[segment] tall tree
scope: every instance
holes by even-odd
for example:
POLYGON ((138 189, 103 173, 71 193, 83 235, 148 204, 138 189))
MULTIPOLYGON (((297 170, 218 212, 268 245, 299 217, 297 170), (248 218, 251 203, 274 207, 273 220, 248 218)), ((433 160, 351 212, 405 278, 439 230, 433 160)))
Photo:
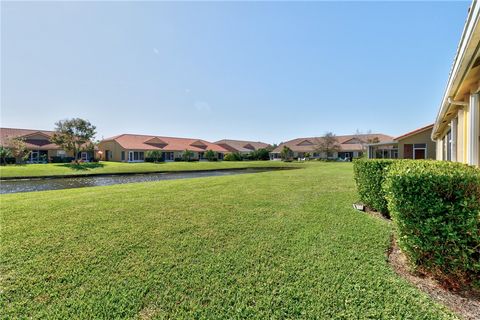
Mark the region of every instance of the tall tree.
POLYGON ((12 156, 16 158, 19 158, 21 162, 23 162, 27 160, 30 154, 30 150, 28 150, 27 145, 24 138, 20 137, 14 137, 14 138, 9 139, 8 144, 10 148, 12 156))
POLYGON ((285 161, 289 160, 293 157, 293 153, 291 149, 287 146, 284 146, 280 154, 282 160, 285 161))
POLYGON ((320 153, 325 153, 327 157, 331 156, 335 152, 339 152, 340 150, 340 146, 336 137, 334 133, 330 132, 327 132, 324 136, 319 139, 318 140, 316 148, 316 151, 320 153))
POLYGON ((50 141, 60 146, 66 151, 73 152, 75 161, 77 161, 79 151, 83 150, 86 143, 90 143, 96 135, 96 127, 86 120, 79 118, 74 118, 72 119, 62 120, 55 123, 55 131, 50 141))

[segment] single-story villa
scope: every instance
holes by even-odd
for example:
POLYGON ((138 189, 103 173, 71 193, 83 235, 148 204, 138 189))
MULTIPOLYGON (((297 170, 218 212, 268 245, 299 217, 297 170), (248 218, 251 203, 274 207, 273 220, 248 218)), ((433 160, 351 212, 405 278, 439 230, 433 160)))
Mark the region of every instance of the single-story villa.
MULTIPOLYGON (((27 163, 41 163, 50 162, 56 158, 66 158, 73 157, 73 154, 64 150, 59 146, 51 142, 50 140, 54 133, 53 131, 30 129, 8 128, 0 128, 0 145, 9 148, 11 145, 12 139, 21 138, 25 143, 27 148, 30 152, 27 163)), ((91 160, 93 156, 92 152, 83 151, 78 153, 78 158, 87 161, 91 160)), ((21 159, 15 159, 17 163, 21 159)))
POLYGON ((261 149, 265 149, 271 146, 270 144, 262 142, 246 141, 238 140, 225 139, 214 142, 214 143, 231 152, 238 153, 244 155, 248 154, 254 151, 261 149))
POLYGON ((185 150, 192 151, 191 160, 201 160, 205 159, 205 152, 211 150, 215 152, 218 159, 221 160, 228 151, 220 146, 204 140, 198 139, 145 135, 134 134, 121 134, 101 141, 98 146, 101 160, 123 162, 143 162, 147 156, 146 153, 149 151, 157 150, 162 152, 162 161, 172 161, 182 158, 185 150))
POLYGON ((433 124, 431 124, 407 133, 395 138, 391 141, 387 141, 380 143, 368 144, 368 158, 407 159, 435 159, 436 153, 436 149, 435 142, 430 139, 433 127, 433 124))
POLYGON ((355 135, 351 135, 335 136, 340 151, 327 154, 318 151, 320 143, 321 144, 323 137, 298 138, 282 143, 270 153, 271 160, 277 160, 281 159, 281 152, 286 145, 292 152, 292 158, 299 158, 322 159, 335 159, 350 160, 354 158, 361 157, 366 150, 367 144, 374 142, 383 143, 381 142, 391 141, 393 137, 383 134, 359 134, 355 135))
POLYGON ((479 1, 472 1, 454 61, 431 135, 431 139, 436 140, 436 159, 466 163, 472 165, 480 166, 480 49, 480 5, 479 1))

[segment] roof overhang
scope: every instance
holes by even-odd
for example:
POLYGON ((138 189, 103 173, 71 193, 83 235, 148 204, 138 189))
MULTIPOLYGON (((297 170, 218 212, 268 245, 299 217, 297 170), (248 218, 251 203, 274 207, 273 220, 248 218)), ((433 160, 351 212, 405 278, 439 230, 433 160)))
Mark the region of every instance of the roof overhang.
POLYGON ((384 142, 369 144, 366 145, 368 146, 379 146, 392 145, 396 145, 399 143, 396 141, 386 141, 388 142, 384 142))
POLYGON ((479 86, 480 74, 480 67, 478 64, 479 59, 480 37, 480 29, 479 20, 480 6, 478 2, 474 0, 471 5, 454 61, 452 67, 447 84, 432 132, 431 138, 435 140, 441 135, 451 119, 456 113, 458 106, 450 103, 449 98, 456 100, 465 101, 466 93, 469 93, 473 88, 477 90, 479 86))
POLYGON ((28 138, 37 136, 41 136, 49 140, 51 139, 51 136, 48 135, 43 132, 39 131, 31 133, 30 133, 26 135, 20 136, 17 137, 19 138, 28 139, 28 138))
POLYGON ((430 125, 417 129, 402 135, 393 139, 396 141, 399 141, 417 134, 430 130, 433 128, 434 124, 430 124, 430 125))

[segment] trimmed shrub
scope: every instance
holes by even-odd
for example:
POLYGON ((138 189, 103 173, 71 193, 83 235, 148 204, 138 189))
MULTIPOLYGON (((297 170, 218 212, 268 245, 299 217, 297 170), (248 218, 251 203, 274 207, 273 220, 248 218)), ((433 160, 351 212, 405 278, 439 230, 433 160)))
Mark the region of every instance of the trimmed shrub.
POLYGON ((382 187, 388 167, 398 160, 386 159, 359 159, 354 161, 354 175, 358 193, 360 197, 361 202, 368 207, 388 216, 387 200, 385 198, 385 194, 382 187))
POLYGON ((224 157, 224 161, 242 161, 243 159, 241 154, 237 153, 227 153, 224 157))
POLYGON ((384 190, 397 235, 399 246, 409 259, 419 270, 428 272, 440 279, 447 285, 454 288, 458 285, 472 284, 480 289, 480 170, 463 164, 447 162, 405 160, 394 164, 389 169, 385 179, 384 190))
POLYGON ((262 148, 251 152, 247 155, 248 160, 270 160, 270 157, 268 149, 262 148))
POLYGON ((145 160, 147 162, 155 162, 155 163, 164 161, 163 152, 159 150, 150 150, 146 152, 145 157, 146 155, 145 160))
POLYGON ((69 163, 73 161, 75 159, 72 157, 65 157, 53 156, 50 158, 50 162, 53 163, 69 163))
POLYGON ((204 155, 205 158, 209 161, 216 161, 217 159, 217 154, 212 150, 207 150, 204 155))

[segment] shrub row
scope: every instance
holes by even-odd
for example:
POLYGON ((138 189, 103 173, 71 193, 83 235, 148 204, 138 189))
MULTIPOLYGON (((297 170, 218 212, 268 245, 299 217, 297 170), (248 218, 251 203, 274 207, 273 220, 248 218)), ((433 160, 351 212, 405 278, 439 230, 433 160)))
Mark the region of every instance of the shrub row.
POLYGON ((362 192, 365 199, 380 202, 378 197, 383 197, 393 221, 399 246, 413 265, 423 272, 427 272, 438 278, 451 287, 469 284, 480 289, 480 170, 463 164, 437 161, 397 160, 392 161, 360 160, 355 165, 355 177, 359 188, 362 192))
POLYGON ((50 162, 53 163, 69 163, 73 161, 75 159, 72 157, 64 157, 54 156, 50 158, 50 162))
POLYGON ((243 154, 236 152, 228 153, 224 156, 224 160, 227 161, 233 161, 254 160, 270 160, 269 151, 269 149, 262 148, 251 152, 247 154, 243 154))
POLYGON ((367 206, 387 216, 388 214, 387 202, 385 196, 382 186, 385 179, 386 171, 396 160, 386 159, 359 159, 354 161, 354 175, 360 200, 367 206))

